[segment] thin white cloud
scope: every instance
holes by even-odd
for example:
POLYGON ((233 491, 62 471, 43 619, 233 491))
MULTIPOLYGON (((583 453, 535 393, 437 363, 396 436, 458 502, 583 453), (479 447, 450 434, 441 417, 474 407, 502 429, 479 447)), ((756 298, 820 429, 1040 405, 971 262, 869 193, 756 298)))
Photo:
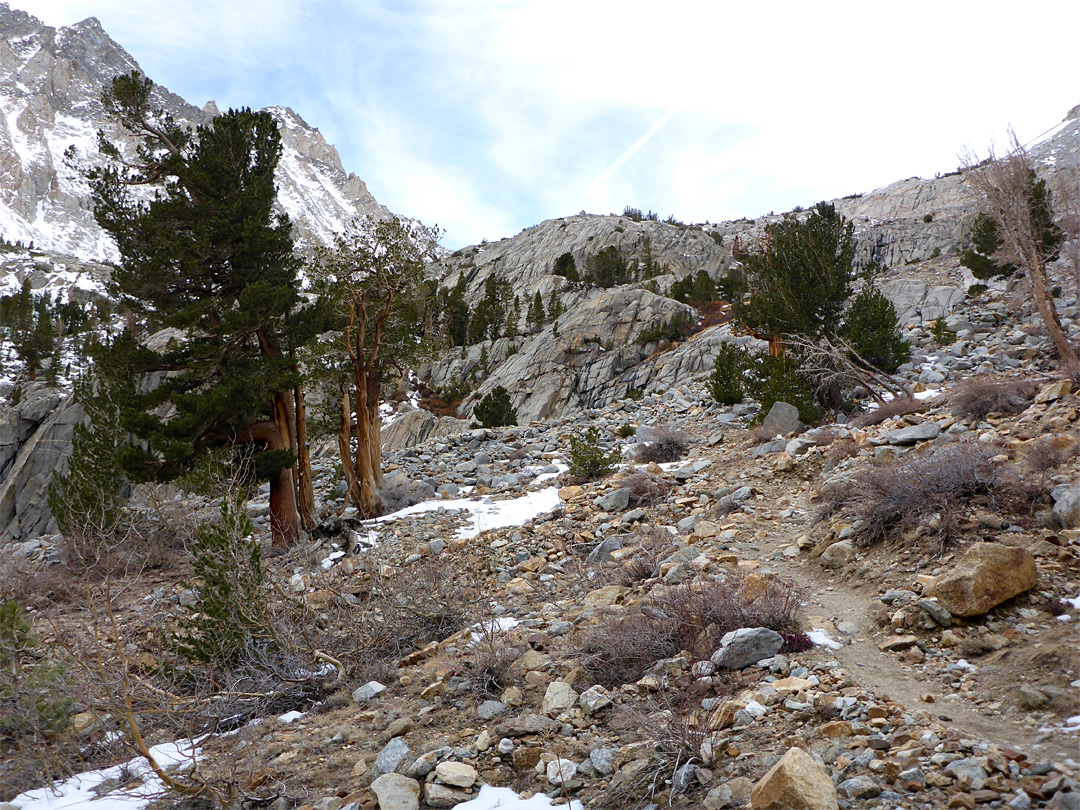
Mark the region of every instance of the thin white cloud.
POLYGON ((676 109, 669 109, 640 137, 628 148, 621 154, 594 180, 582 191, 582 196, 586 199, 590 199, 598 188, 608 181, 618 170, 650 141, 653 137, 676 113, 676 109))

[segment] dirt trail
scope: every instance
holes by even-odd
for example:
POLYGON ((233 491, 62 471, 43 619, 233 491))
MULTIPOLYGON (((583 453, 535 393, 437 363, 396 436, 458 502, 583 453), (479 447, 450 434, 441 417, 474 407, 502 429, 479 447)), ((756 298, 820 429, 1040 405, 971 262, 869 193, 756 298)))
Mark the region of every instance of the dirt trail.
MULTIPOLYGON (((793 559, 776 556, 780 549, 793 543, 796 532, 783 530, 754 541, 758 551, 750 555, 767 568, 811 589, 810 602, 805 612, 806 618, 821 617, 833 623, 852 622, 858 627, 858 634, 848 639, 835 632, 829 633, 844 646, 822 653, 838 661, 857 683, 878 695, 900 702, 910 713, 926 713, 953 728, 987 740, 1029 751, 1039 743, 1037 730, 1018 723, 1011 717, 984 713, 958 696, 945 693, 941 681, 928 679, 914 667, 902 663, 895 652, 881 652, 878 646, 882 637, 875 625, 871 611, 877 595, 877 589, 849 583, 841 572, 832 574, 805 560, 805 554, 793 559), (922 695, 934 695, 934 703, 923 702, 922 695)), ((1041 745, 1069 757, 1070 740, 1062 736, 1041 745)))

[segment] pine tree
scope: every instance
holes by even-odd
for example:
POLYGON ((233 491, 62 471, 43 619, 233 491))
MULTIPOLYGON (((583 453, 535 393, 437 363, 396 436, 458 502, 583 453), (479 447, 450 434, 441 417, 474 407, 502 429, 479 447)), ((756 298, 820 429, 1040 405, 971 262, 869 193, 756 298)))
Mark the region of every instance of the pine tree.
POLYGON ((445 305, 446 332, 452 346, 465 346, 469 341, 469 309, 466 300, 466 280, 462 273, 452 291, 446 295, 445 305))
MULTIPOLYGON (((379 408, 385 384, 435 348, 436 341, 423 312, 425 293, 424 268, 436 250, 437 234, 395 218, 357 222, 338 238, 331 249, 319 251, 309 270, 316 290, 329 308, 343 339, 338 355, 339 363, 328 371, 341 394, 338 445, 350 499, 364 518, 382 514, 382 456, 379 408)), ((328 359, 321 347, 316 362, 326 364, 328 359)))
POLYGON ((819 203, 803 221, 793 216, 767 226, 761 250, 746 257, 746 273, 751 297, 748 303, 733 302, 736 315, 750 328, 774 341, 789 333, 811 340, 834 331, 839 327, 845 302, 850 295, 855 274, 853 263, 855 248, 853 226, 828 203, 819 203))
POLYGON ((897 314, 893 303, 872 283, 868 282, 853 300, 845 314, 840 334, 861 358, 882 371, 892 373, 909 358, 910 346, 901 338, 897 314))
POLYGON ((136 73, 115 79, 102 101, 118 123, 142 139, 136 161, 122 158, 119 148, 102 139, 101 150, 111 161, 107 167, 89 172, 97 222, 115 239, 122 260, 113 277, 114 292, 152 330, 171 327, 177 330, 167 346, 130 348, 125 355, 105 362, 129 362, 135 375, 166 371, 155 387, 131 398, 123 426, 139 439, 123 450, 124 469, 136 480, 171 480, 185 473, 207 449, 217 445, 253 445, 255 474, 270 482, 271 527, 275 542, 291 544, 298 539, 301 513, 311 518, 310 471, 297 461, 305 456, 302 390, 293 351, 313 336, 314 324, 295 312, 300 302, 290 224, 286 216, 274 214, 274 175, 281 152, 280 133, 270 113, 233 109, 192 133, 179 127, 168 115, 151 107, 153 83, 136 73), (151 198, 130 193, 133 185, 151 185, 157 190, 151 198), (173 409, 168 419, 158 416, 166 403, 173 409))
POLYGON ((545 313, 539 289, 534 294, 534 296, 527 317, 527 322, 532 332, 539 331, 542 326, 545 322, 545 313))

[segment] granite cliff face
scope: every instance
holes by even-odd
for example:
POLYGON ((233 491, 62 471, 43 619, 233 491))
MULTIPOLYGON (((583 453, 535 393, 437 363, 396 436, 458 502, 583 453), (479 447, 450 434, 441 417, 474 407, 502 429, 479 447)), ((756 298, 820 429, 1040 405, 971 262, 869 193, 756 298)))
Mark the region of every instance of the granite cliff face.
MULTIPOLYGON (((114 139, 117 135, 100 102, 101 91, 114 77, 140 68, 133 58, 107 35, 95 18, 55 30, 30 15, 0 2, 0 170, 0 232, 9 242, 33 243, 36 248, 89 260, 114 260, 116 250, 94 221, 88 202, 88 186, 76 167, 65 160, 65 150, 74 146, 85 161, 96 155, 96 132, 101 129, 114 139)), ((347 221, 358 215, 389 213, 372 196, 361 179, 344 171, 336 149, 294 112, 284 106, 269 109, 280 125, 284 150, 278 172, 279 204, 293 219, 301 247, 327 242, 347 221)), ((193 127, 208 122, 218 110, 211 101, 201 110, 158 85, 154 101, 183 123, 193 127)))

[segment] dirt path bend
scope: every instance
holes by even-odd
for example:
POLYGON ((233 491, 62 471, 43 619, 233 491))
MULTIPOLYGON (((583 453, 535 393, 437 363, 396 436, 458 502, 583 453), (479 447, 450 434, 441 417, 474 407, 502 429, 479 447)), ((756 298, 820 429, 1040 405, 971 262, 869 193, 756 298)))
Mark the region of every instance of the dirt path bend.
POLYGON ((929 677, 920 668, 903 663, 895 652, 882 652, 878 645, 885 636, 875 624, 872 612, 877 596, 877 588, 853 584, 840 572, 830 573, 807 559, 804 553, 792 559, 778 555, 780 549, 791 545, 799 532, 782 530, 752 542, 758 550, 747 555, 763 567, 810 589, 811 595, 805 614, 810 623, 820 617, 832 623, 852 622, 859 632, 849 638, 831 630, 830 635, 843 646, 826 654, 838 661, 857 683, 876 694, 900 702, 910 713, 924 713, 961 732, 1026 751, 1039 750, 1051 755, 1075 756, 1075 739, 1062 734, 1047 739, 1036 729, 1017 722, 1023 715, 1005 716, 976 706, 953 693, 938 679, 929 677), (923 695, 933 695, 934 703, 924 702, 923 695))

